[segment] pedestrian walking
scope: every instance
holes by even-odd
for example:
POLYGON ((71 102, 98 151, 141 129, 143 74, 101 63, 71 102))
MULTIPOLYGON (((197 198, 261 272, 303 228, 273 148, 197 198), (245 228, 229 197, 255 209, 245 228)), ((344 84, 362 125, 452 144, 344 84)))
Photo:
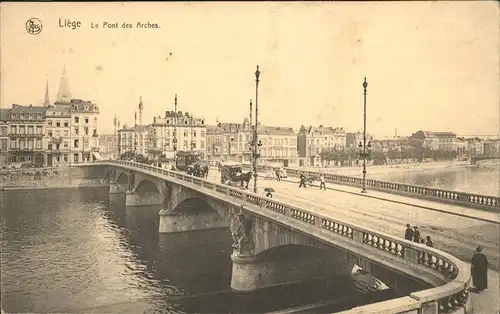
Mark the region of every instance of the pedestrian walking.
POLYGON ((479 246, 476 250, 476 252, 473 256, 471 260, 471 271, 473 282, 473 286, 479 291, 485 290, 488 286, 487 279, 488 261, 486 256, 482 252, 483 248, 479 246))
POLYGON ((281 176, 280 169, 276 169, 278 170, 275 170, 275 174, 276 174, 277 181, 281 181, 281 176))
POLYGON ((420 238, 421 240, 420 233, 417 226, 412 227, 414 228, 413 241, 417 243, 420 243, 420 238))
POLYGON ((325 181, 324 175, 322 174, 320 174, 320 190, 326 190, 325 181))
POLYGON ((413 241, 414 233, 414 232, 410 224, 405 225, 407 226, 405 233, 405 239, 411 241, 413 241))
POLYGON ((300 175, 300 179, 299 188, 302 187, 306 188, 306 178, 304 173, 303 173, 300 175))
POLYGON ((431 238, 430 236, 426 236, 426 240, 425 245, 431 247, 433 247, 433 243, 431 238))

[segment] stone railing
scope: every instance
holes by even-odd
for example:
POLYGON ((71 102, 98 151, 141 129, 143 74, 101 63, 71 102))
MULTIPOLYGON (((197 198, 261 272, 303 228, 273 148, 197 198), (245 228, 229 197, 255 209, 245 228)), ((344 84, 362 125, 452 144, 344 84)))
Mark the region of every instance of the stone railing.
MULTIPOLYGON (((369 179, 365 179, 365 184, 367 189, 379 190, 379 191, 426 199, 477 208, 500 212, 500 197, 490 196, 432 188, 423 186, 403 184, 369 179)), ((362 187, 362 178, 339 175, 334 174, 322 173, 325 177, 325 181, 330 183, 362 187)), ((286 168, 287 174, 298 178, 302 172, 309 176, 319 177, 320 172, 303 171, 298 169, 286 168)), ((259 166, 259 169, 266 170, 272 169, 266 166, 259 166)))
MULTIPOLYGON (((258 195, 254 193, 225 185, 214 183, 207 180, 182 173, 159 168, 154 166, 127 161, 114 161, 93 162, 99 164, 121 166, 127 169, 138 170, 144 168, 145 172, 164 177, 169 177, 191 184, 201 190, 207 190, 207 194, 221 193, 249 205, 254 205, 252 210, 259 214, 276 220, 280 223, 289 225, 323 241, 336 242, 342 241, 348 246, 355 247, 364 252, 376 252, 385 262, 400 265, 408 265, 412 270, 400 270, 421 279, 427 275, 436 287, 416 292, 404 297, 395 300, 408 303, 408 299, 417 313, 462 313, 467 312, 470 305, 468 287, 471 279, 469 267, 464 263, 453 256, 439 250, 366 228, 358 226, 348 222, 322 215, 312 211, 258 195)), ((395 303, 388 303, 380 302, 363 307, 366 313, 408 313, 414 310, 404 310, 395 303), (385 310, 379 310, 385 306, 385 310)))

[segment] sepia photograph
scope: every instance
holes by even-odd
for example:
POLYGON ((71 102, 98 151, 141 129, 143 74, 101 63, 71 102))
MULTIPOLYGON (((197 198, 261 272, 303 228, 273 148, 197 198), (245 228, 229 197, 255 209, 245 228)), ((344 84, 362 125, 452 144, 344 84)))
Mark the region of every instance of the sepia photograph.
POLYGON ((0 313, 209 313, 496 314, 500 311, 500 4, 494 1, 430 1, 76 2, 0 2, 0 313))

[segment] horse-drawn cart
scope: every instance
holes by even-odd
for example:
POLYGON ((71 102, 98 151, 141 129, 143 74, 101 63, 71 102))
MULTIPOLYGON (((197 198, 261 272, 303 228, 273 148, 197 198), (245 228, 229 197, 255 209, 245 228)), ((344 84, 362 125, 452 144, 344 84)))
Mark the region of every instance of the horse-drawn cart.
POLYGON ((205 163, 205 162, 197 161, 187 166, 187 174, 189 175, 193 175, 195 176, 204 178, 208 176, 209 169, 208 164, 205 163))
POLYGON ((236 186, 239 182, 241 187, 248 188, 248 185, 251 178, 251 172, 244 173, 241 164, 224 164, 220 166, 221 178, 221 183, 226 184, 232 186, 236 186))

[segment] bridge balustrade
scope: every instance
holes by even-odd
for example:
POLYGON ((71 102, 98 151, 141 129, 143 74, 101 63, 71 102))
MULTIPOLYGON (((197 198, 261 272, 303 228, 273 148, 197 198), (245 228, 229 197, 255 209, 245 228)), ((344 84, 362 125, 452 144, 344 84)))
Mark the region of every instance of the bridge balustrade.
MULTIPOLYGON (((406 195, 425 198, 431 198, 435 200, 440 200, 453 202, 459 204, 469 205, 475 207, 474 205, 496 211, 500 211, 500 197, 490 196, 464 192, 453 191, 422 186, 368 179, 365 182, 367 188, 388 192, 402 192, 406 195)), ((326 182, 344 185, 362 186, 362 178, 353 177, 341 175, 323 173, 326 182)), ((315 177, 319 176, 320 172, 303 171, 296 169, 286 168, 287 174, 294 176, 298 176, 302 173, 315 177)), ((273 168, 266 166, 259 166, 260 169, 267 170, 273 168)))
MULTIPOLYGON (((113 161, 98 161, 88 164, 121 165, 126 166, 130 169, 140 169, 181 180, 199 187, 231 196, 247 203, 257 205, 264 215, 266 210, 279 214, 277 222, 282 224, 291 221, 297 221, 291 227, 298 229, 302 226, 308 226, 302 230, 318 238, 325 236, 330 236, 331 241, 336 237, 347 239, 349 244, 357 245, 362 248, 370 247, 386 256, 398 259, 410 264, 423 266, 438 277, 444 279, 447 283, 443 285, 409 294, 415 307, 419 309, 418 313, 432 313, 424 310, 424 308, 437 307, 437 313, 463 313, 469 301, 470 272, 465 263, 446 253, 430 247, 367 228, 355 225, 349 222, 331 218, 293 205, 288 204, 236 188, 211 182, 204 179, 178 172, 129 161, 111 160, 113 161), (310 232, 311 228, 319 232, 310 232)), ((361 307, 368 312, 380 312, 379 302, 361 307), (369 311, 372 306, 374 311, 369 311)), ((343 180, 357 181, 357 178, 337 176, 343 180)), ((407 302, 408 296, 400 298, 402 302, 407 302)), ((371 180, 375 183, 380 184, 385 182, 371 180)), ((392 304, 388 301, 382 303, 392 304)), ((393 313, 404 313, 397 311, 393 313)))

